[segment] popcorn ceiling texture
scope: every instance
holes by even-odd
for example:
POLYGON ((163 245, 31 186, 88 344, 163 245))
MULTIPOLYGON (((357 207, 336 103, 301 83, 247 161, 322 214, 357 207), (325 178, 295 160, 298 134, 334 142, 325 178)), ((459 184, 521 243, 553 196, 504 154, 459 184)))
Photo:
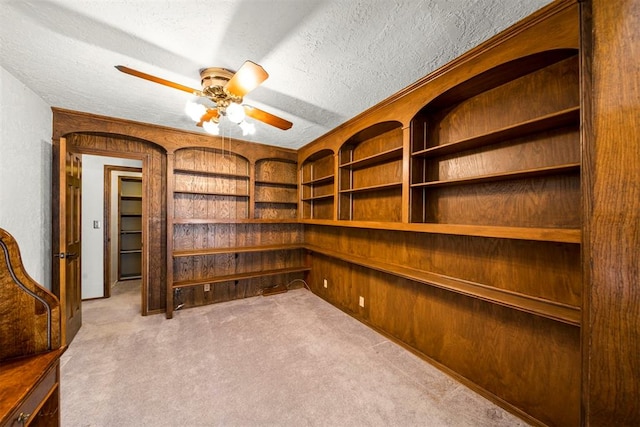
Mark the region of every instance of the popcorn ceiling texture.
MULTIPOLYGON (((89 2, 76 0, 28 1, 4 1, 0 2, 0 48, 2 67, 53 106, 162 125, 193 131, 201 131, 182 113, 188 94, 118 73, 112 66, 121 64, 198 89, 200 68, 215 66, 237 69, 247 58, 259 63, 271 74, 266 82, 246 97, 246 102, 293 121, 292 130, 283 131, 258 123, 253 141, 293 148, 299 148, 424 76, 550 2, 546 0, 517 1, 513 0, 320 0, 166 1, 111 1, 89 2)), ((224 129, 228 136, 242 138, 235 126, 224 129)))

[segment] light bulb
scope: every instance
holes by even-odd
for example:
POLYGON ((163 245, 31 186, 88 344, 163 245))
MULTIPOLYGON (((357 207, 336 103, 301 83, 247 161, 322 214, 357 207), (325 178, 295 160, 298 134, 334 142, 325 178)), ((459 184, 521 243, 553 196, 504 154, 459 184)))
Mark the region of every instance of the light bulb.
POLYGON ((242 105, 235 103, 231 103, 226 109, 226 115, 229 120, 234 123, 239 124, 244 120, 245 116, 244 108, 242 105))
POLYGON ((202 125, 204 130, 208 133, 214 135, 219 135, 219 124, 212 121, 204 121, 202 125))
POLYGON ((255 126, 253 123, 249 123, 245 121, 242 121, 239 125, 242 130, 242 132, 243 136, 256 134, 255 133, 255 126))
POLYGON ((192 100, 188 100, 185 106, 185 112, 192 120, 196 122, 200 122, 205 113, 206 113, 207 109, 204 105, 199 103, 192 100))

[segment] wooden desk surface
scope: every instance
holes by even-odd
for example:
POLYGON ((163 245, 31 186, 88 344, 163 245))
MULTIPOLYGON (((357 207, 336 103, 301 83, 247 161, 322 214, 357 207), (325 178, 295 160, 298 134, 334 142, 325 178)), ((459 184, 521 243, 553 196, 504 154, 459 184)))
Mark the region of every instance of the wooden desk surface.
POLYGON ((6 420, 28 395, 42 377, 58 360, 61 355, 66 349, 66 347, 48 352, 23 358, 15 359, 0 363, 0 425, 5 424, 6 420))

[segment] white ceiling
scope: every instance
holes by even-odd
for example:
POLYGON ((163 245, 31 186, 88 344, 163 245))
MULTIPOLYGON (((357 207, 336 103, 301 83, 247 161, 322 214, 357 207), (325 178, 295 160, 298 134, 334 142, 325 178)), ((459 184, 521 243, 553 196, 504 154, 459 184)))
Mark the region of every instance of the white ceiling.
POLYGON ((284 147, 299 148, 405 87, 548 3, 550 0, 171 0, 0 0, 0 65, 44 99, 51 106, 202 132, 183 112, 189 94, 120 73, 113 67, 120 64, 191 87, 200 88, 199 69, 212 66, 237 70, 247 58, 260 64, 270 73, 269 79, 245 98, 245 102, 294 122, 292 129, 284 131, 256 122, 256 135, 243 138, 235 125, 224 128, 225 135, 284 147))

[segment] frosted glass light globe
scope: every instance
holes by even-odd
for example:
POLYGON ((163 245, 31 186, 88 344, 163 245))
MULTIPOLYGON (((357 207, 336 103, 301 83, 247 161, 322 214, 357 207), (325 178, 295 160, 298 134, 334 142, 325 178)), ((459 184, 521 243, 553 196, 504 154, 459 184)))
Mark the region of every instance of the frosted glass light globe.
POLYGON ((216 123, 212 121, 204 121, 202 125, 204 130, 208 133, 214 135, 219 135, 220 132, 218 123, 216 123))
POLYGON ((231 103, 226 109, 226 115, 229 120, 234 123, 239 124, 244 120, 245 116, 244 108, 242 105, 235 103, 231 103))

